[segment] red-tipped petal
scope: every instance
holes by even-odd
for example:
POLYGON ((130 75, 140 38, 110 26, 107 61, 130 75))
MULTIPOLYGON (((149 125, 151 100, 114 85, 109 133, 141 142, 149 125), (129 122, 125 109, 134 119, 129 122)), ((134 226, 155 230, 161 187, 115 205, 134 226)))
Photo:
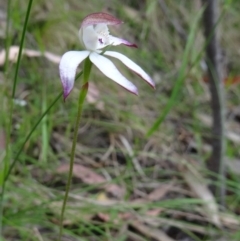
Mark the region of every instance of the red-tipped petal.
POLYGON ((110 34, 109 38, 110 44, 113 44, 111 45, 116 46, 121 44, 125 45, 129 47, 133 47, 137 48, 137 45, 126 40, 112 36, 110 34))
POLYGON ((107 51, 103 54, 105 55, 113 57, 118 59, 130 69, 133 71, 142 78, 152 87, 155 89, 155 84, 151 78, 140 66, 135 63, 130 59, 124 55, 120 53, 113 51, 107 51))
POLYGON ((134 94, 138 95, 137 87, 128 80, 120 73, 112 62, 108 59, 103 56, 93 52, 94 53, 91 53, 89 57, 92 63, 105 75, 123 87, 130 92, 134 94))

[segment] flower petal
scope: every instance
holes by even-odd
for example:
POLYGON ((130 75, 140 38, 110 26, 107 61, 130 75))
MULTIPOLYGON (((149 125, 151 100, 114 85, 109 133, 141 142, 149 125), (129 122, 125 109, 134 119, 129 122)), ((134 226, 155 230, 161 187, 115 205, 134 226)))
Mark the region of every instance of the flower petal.
POLYGON ((138 93, 136 86, 134 85, 128 80, 120 73, 112 62, 108 59, 104 57, 103 56, 93 52, 94 53, 91 53, 89 57, 93 64, 105 75, 109 78, 113 80, 120 85, 129 91, 137 95, 138 93))
POLYGON ((118 45, 123 44, 129 47, 133 47, 137 48, 137 45, 129 42, 129 41, 119 38, 109 35, 109 40, 110 44, 112 44, 114 46, 118 45))
POLYGON ((120 53, 112 51, 107 51, 103 54, 105 55, 113 57, 118 59, 130 69, 136 73, 138 75, 144 79, 149 85, 155 89, 155 84, 149 75, 139 66, 130 59, 124 55, 120 53))
POLYGON ((81 42, 86 49, 93 50, 97 49, 98 41, 98 36, 96 32, 93 27, 94 26, 87 26, 89 27, 80 28, 79 33, 79 38, 81 42))
POLYGON ((122 21, 109 14, 105 13, 97 12, 99 13, 94 13, 90 14, 84 18, 82 22, 81 27, 86 27, 92 25, 103 23, 107 25, 117 25, 123 23, 122 21))
POLYGON ((62 57, 60 62, 59 67, 60 76, 63 88, 63 92, 64 100, 65 100, 71 91, 74 85, 75 78, 76 74, 76 70, 78 66, 83 60, 87 58, 87 56, 91 53, 88 51, 68 51, 70 52, 66 52, 62 57))
POLYGON ((109 32, 108 28, 106 24, 97 24, 95 25, 93 27, 93 25, 81 28, 80 27, 79 34, 79 38, 81 42, 85 47, 88 50, 94 51, 105 47, 110 44, 109 37, 109 32))

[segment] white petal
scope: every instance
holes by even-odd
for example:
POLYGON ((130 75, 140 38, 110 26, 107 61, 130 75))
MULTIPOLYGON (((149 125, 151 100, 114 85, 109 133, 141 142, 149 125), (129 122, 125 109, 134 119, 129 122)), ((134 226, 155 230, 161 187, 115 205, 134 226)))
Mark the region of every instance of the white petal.
POLYGON ((90 26, 86 27, 80 28, 79 33, 79 38, 81 42, 87 50, 93 50, 97 49, 98 41, 98 36, 93 26, 90 26))
POLYGON ((122 86, 129 91, 135 94, 138 94, 136 86, 134 85, 128 80, 120 73, 112 62, 108 59, 104 57, 103 56, 93 52, 94 53, 91 53, 89 57, 93 64, 96 65, 99 70, 105 75, 109 78, 113 80, 117 83, 122 86))
POLYGON ((83 60, 87 58, 87 56, 91 53, 88 51, 68 51, 70 52, 66 52, 62 57, 60 62, 59 67, 60 76, 63 88, 63 95, 65 100, 67 96, 68 96, 72 89, 73 88, 76 74, 76 70, 78 66, 83 60))
POLYGON ((124 55, 120 53, 112 51, 107 51, 103 54, 105 55, 113 57, 118 59, 130 69, 140 76, 141 77, 149 84, 154 88, 155 88, 155 84, 149 75, 139 66, 130 59, 124 55))
POLYGON ((104 34, 109 35, 109 30, 106 24, 102 23, 100 24, 96 24, 94 30, 95 28, 95 30, 98 34, 102 33, 106 33, 104 34))
POLYGON ((93 25, 85 27, 80 28, 79 32, 79 36, 80 40, 87 50, 93 51, 104 48, 105 47, 110 44, 109 37, 109 32, 108 28, 106 24, 98 24, 93 26, 93 25))
POLYGON ((137 48, 137 45, 129 42, 129 41, 119 38, 109 35, 109 40, 110 44, 113 44, 111 45, 116 46, 122 44, 130 47, 134 47, 137 48))

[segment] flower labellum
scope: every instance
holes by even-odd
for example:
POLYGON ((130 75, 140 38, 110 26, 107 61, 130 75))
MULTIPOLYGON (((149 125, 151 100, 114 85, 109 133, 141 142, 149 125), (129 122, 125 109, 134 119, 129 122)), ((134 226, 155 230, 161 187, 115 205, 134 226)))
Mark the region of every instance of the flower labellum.
POLYGON ((62 56, 59 67, 60 76, 63 88, 63 95, 65 100, 73 88, 76 74, 76 71, 79 64, 89 57, 90 61, 105 75, 123 87, 130 92, 137 95, 138 94, 137 87, 133 84, 121 74, 113 63, 107 58, 105 56, 113 57, 118 59, 130 69, 145 80, 149 85, 155 88, 155 84, 148 74, 139 66, 123 54, 112 51, 103 51, 104 48, 108 46, 114 46, 122 44, 131 47, 137 47, 135 44, 131 43, 126 40, 112 36, 109 32, 108 25, 118 25, 122 23, 122 21, 107 13, 93 13, 84 18, 79 31, 79 38, 86 50, 82 51, 71 51, 67 52, 62 56))

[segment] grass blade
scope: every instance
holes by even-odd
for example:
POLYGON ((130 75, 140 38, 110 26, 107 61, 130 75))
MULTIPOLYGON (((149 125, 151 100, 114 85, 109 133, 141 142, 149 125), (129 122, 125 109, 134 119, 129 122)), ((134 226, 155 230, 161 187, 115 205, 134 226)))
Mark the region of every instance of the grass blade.
POLYGON ((188 35, 186 46, 184 51, 182 64, 179 73, 178 77, 170 98, 166 106, 161 114, 150 129, 147 134, 148 137, 152 135, 159 127, 166 117, 176 102, 177 98, 178 98, 179 92, 183 85, 185 78, 187 70, 188 61, 190 54, 190 52, 194 44, 194 41, 198 25, 200 20, 203 13, 203 7, 199 12, 194 21, 191 27, 189 37, 188 35))

